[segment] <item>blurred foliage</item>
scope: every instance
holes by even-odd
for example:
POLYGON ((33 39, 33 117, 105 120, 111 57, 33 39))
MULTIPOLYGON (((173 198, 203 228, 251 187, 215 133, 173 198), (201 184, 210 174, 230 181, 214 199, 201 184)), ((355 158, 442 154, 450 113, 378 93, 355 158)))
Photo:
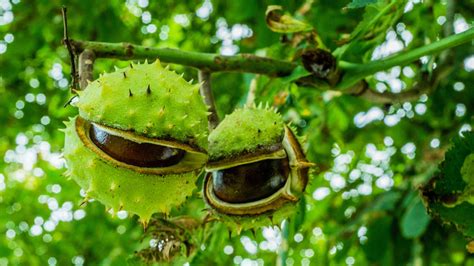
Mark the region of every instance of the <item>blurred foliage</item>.
MULTIPOLYGON (((339 59, 359 63, 382 57, 402 49, 409 49, 430 43, 444 36, 443 24, 454 25, 455 33, 468 28, 474 12, 468 1, 295 1, 217 1, 154 1, 140 0, 112 1, 72 0, 66 1, 22 0, 0 0, 0 265, 119 265, 136 260, 135 252, 142 248, 149 248, 158 235, 146 234, 135 218, 122 211, 114 215, 109 214, 100 203, 92 201, 83 206, 79 187, 62 175, 65 166, 60 154, 63 145, 62 122, 77 112, 71 107, 62 107, 72 95, 68 91, 70 65, 67 50, 61 45, 62 33, 61 5, 66 4, 69 11, 69 31, 73 39, 119 42, 123 41, 157 47, 171 47, 187 50, 228 54, 242 52, 298 61, 298 50, 316 44, 332 50, 339 59), (280 5, 287 14, 312 26, 316 35, 280 34, 271 31, 265 23, 265 12, 268 5, 280 5), (455 2, 453 17, 447 7, 447 3, 455 2)), ((445 60, 442 55, 426 57, 407 66, 396 67, 367 78, 372 90, 397 92, 408 90, 423 72, 429 72, 442 62, 451 66, 451 73, 433 92, 414 101, 382 105, 333 91, 298 86, 289 78, 276 78, 243 73, 215 73, 212 84, 221 118, 245 102, 249 85, 254 78, 257 82, 256 101, 272 103, 305 137, 308 157, 320 167, 312 176, 299 216, 290 218, 282 232, 278 227, 261 229, 230 237, 222 224, 216 223, 193 235, 194 256, 189 258, 190 265, 274 264, 281 260, 288 265, 405 265, 473 265, 474 259, 465 247, 473 236, 465 237, 451 226, 438 223, 427 215, 417 189, 433 176, 452 138, 472 129, 474 109, 473 45, 458 46, 445 60)), ((197 189, 195 196, 171 216, 187 215, 191 219, 204 220, 204 205, 197 189)), ((116 60, 99 60, 95 63, 96 74, 129 63, 116 60)), ((187 79, 197 79, 197 70, 173 64, 177 71, 184 72, 187 79)), ((472 204, 453 208, 439 207, 447 212, 456 211, 472 216, 472 204)), ((190 232, 178 230, 174 233, 179 239, 190 232)), ((452 189, 447 185, 439 189, 452 189)))

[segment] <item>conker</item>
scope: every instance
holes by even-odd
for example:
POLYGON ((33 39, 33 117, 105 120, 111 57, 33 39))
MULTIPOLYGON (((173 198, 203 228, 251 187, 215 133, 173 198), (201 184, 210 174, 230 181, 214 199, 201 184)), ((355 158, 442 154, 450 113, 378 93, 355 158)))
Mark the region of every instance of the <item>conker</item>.
POLYGON ((277 160, 266 160, 212 172, 213 180, 213 186, 214 192, 218 198, 226 202, 233 203, 240 203, 251 202, 266 198, 274 193, 284 186, 289 174, 289 168, 288 161, 286 158, 277 160))
POLYGON ((185 155, 185 151, 179 149, 148 143, 139 143, 117 136, 111 134, 101 129, 93 124, 91 124, 89 135, 94 144, 110 156, 119 161, 129 164, 142 167, 164 167, 174 165, 180 162, 185 155))

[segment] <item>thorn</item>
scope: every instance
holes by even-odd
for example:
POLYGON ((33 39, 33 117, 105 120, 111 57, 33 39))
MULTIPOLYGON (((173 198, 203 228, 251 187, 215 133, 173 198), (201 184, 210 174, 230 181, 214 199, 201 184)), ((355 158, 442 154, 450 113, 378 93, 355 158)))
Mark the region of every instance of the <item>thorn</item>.
POLYGON ((169 70, 169 65, 166 65, 165 70, 169 70))
POLYGON ((81 202, 79 206, 82 207, 84 207, 86 204, 87 206, 88 200, 87 196, 86 198, 84 198, 82 202, 81 202))
POLYGON ((133 96, 133 92, 132 94, 131 89, 129 89, 129 97, 132 97, 133 96))
POLYGON ((133 65, 134 64, 130 63, 130 68, 133 69, 133 65))
POLYGON ((145 58, 144 64, 148 64, 148 60, 146 59, 145 58))
POLYGON ((122 203, 119 207, 118 211, 122 211, 124 207, 122 203))
POLYGON ((65 108, 73 102, 73 100, 74 100, 79 96, 75 95, 65 103, 63 107, 65 108))
POLYGON ((192 84, 194 80, 194 79, 192 79, 187 83, 192 84))
POLYGON ((230 241, 232 238, 232 231, 230 230, 228 230, 228 237, 230 241))
POLYGON ((184 77, 184 73, 180 74, 180 77, 183 78, 184 77))
POLYGON ((147 89, 146 93, 147 91, 147 94, 151 94, 151 89, 150 84, 148 84, 147 89))
POLYGON ((121 73, 123 73, 123 77, 126 78, 127 77, 125 72, 125 71, 121 73))
POLYGON ((142 220, 140 222, 142 225, 145 233, 147 231, 148 223, 148 221, 142 220))
POLYGON ((256 238, 256 232, 254 228, 250 229, 250 230, 255 240, 256 238))
POLYGON ((164 105, 162 108, 161 106, 161 108, 158 113, 158 114, 160 117, 163 116, 165 109, 164 105))
POLYGON ((237 235, 240 235, 242 231, 243 228, 242 227, 240 224, 235 225, 237 226, 236 230, 237 228, 237 235))

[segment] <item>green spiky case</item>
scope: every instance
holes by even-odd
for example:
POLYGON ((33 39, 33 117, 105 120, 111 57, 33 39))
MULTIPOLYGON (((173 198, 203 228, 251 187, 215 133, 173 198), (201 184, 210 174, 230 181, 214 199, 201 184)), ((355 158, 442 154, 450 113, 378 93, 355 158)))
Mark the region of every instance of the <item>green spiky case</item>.
MULTIPOLYGON (((183 142, 205 152, 207 148, 208 129, 207 122, 208 110, 199 93, 199 85, 189 83, 177 74, 164 68, 157 61, 151 64, 131 65, 127 68, 119 69, 112 73, 103 74, 100 78, 90 83, 84 91, 78 91, 79 100, 76 104, 79 110, 79 116, 88 121, 149 137, 183 142)), ((64 156, 67 162, 68 169, 66 174, 78 183, 87 193, 87 198, 94 198, 115 211, 126 210, 139 216, 145 225, 153 213, 168 213, 172 207, 181 205, 196 187, 195 182, 201 169, 184 173, 163 175, 142 173, 121 167, 99 156, 82 142, 76 131, 75 117, 66 122, 64 156)))
POLYGON ((252 153, 263 147, 268 147, 276 143, 281 143, 284 132, 284 122, 281 116, 272 109, 259 107, 261 108, 247 108, 237 109, 231 114, 226 116, 224 120, 219 125, 209 136, 209 154, 210 160, 217 160, 228 157, 232 157, 244 153, 252 153))

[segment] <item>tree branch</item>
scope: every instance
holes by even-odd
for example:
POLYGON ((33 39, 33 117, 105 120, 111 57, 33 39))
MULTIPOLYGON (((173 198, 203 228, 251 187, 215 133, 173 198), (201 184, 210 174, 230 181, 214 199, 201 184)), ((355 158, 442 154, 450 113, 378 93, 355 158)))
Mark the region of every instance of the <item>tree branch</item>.
POLYGON ((74 46, 79 52, 88 49, 94 51, 97 58, 114 58, 127 60, 136 59, 145 59, 158 58, 161 62, 174 63, 194 67, 206 71, 214 72, 221 71, 234 71, 254 73, 259 73, 272 76, 285 76, 290 74, 297 65, 296 63, 256 56, 251 54, 241 54, 233 56, 225 56, 217 54, 186 51, 168 48, 158 48, 141 46, 128 43, 110 43, 82 41, 73 41, 74 46))
POLYGON ((385 104, 390 103, 397 103, 418 100, 421 95, 430 93, 437 88, 441 80, 451 73, 452 67, 439 67, 433 74, 430 78, 426 72, 417 83, 411 88, 405 91, 399 93, 385 92, 378 92, 368 88, 368 84, 365 82, 360 82, 359 91, 354 91, 350 94, 357 96, 375 103, 385 104))
POLYGON ((257 79, 258 81, 259 76, 257 75, 251 80, 250 84, 246 100, 246 106, 249 107, 253 106, 255 103, 255 96, 258 84, 257 79))
MULTIPOLYGON (((235 71, 262 74, 270 76, 289 76, 296 67, 297 63, 257 56, 250 54, 243 54, 232 56, 225 56, 217 54, 193 52, 167 48, 158 48, 135 45, 128 43, 111 43, 69 40, 77 53, 88 49, 96 56, 92 58, 114 58, 127 60, 159 58, 163 62, 179 64, 194 67, 206 72, 235 71)), ((322 88, 339 90, 343 93, 354 95, 354 91, 360 92, 364 85, 363 79, 377 72, 388 69, 394 66, 407 64, 417 60, 423 56, 435 54, 447 49, 469 42, 474 38, 474 27, 462 33, 453 35, 425 46, 407 51, 403 51, 383 59, 362 64, 358 64, 342 61, 337 62, 337 69, 344 72, 342 80, 333 86, 323 85, 322 88)), ((357 95, 378 102, 386 102, 392 100, 412 99, 418 92, 405 92, 399 95, 369 91, 363 91, 357 95)), ((296 81, 305 84, 312 84, 320 88, 324 81, 313 76, 308 76, 296 81)), ((81 88, 84 80, 93 77, 81 75, 81 88)))
POLYGON ((95 53, 91 50, 84 50, 79 56, 79 69, 80 85, 80 89, 85 89, 88 84, 88 81, 92 81, 93 79, 93 67, 95 59, 95 53))
POLYGON ((210 113, 208 119, 209 130, 212 131, 219 123, 219 117, 218 117, 214 98, 212 93, 211 84, 211 73, 207 71, 199 70, 198 75, 199 81, 201 84, 200 89, 200 93, 204 100, 205 104, 209 107, 209 111, 210 113))
POLYGON ((68 51, 70 59, 71 65, 71 80, 72 78, 71 85, 71 91, 77 90, 78 86, 78 75, 76 70, 75 55, 71 41, 69 38, 68 32, 67 13, 67 9, 64 5, 61 10, 62 11, 63 25, 63 30, 64 30, 62 43, 66 46, 66 47, 68 51))
POLYGON ((442 51, 468 42, 474 39, 474 27, 464 32, 450 36, 422 47, 421 47, 407 51, 403 51, 385 58, 363 64, 343 64, 346 71, 342 80, 336 87, 336 89, 343 90, 351 87, 364 78, 383 70, 389 69, 392 67, 400 65, 405 65, 419 59, 420 57, 428 55, 436 54, 442 51))

